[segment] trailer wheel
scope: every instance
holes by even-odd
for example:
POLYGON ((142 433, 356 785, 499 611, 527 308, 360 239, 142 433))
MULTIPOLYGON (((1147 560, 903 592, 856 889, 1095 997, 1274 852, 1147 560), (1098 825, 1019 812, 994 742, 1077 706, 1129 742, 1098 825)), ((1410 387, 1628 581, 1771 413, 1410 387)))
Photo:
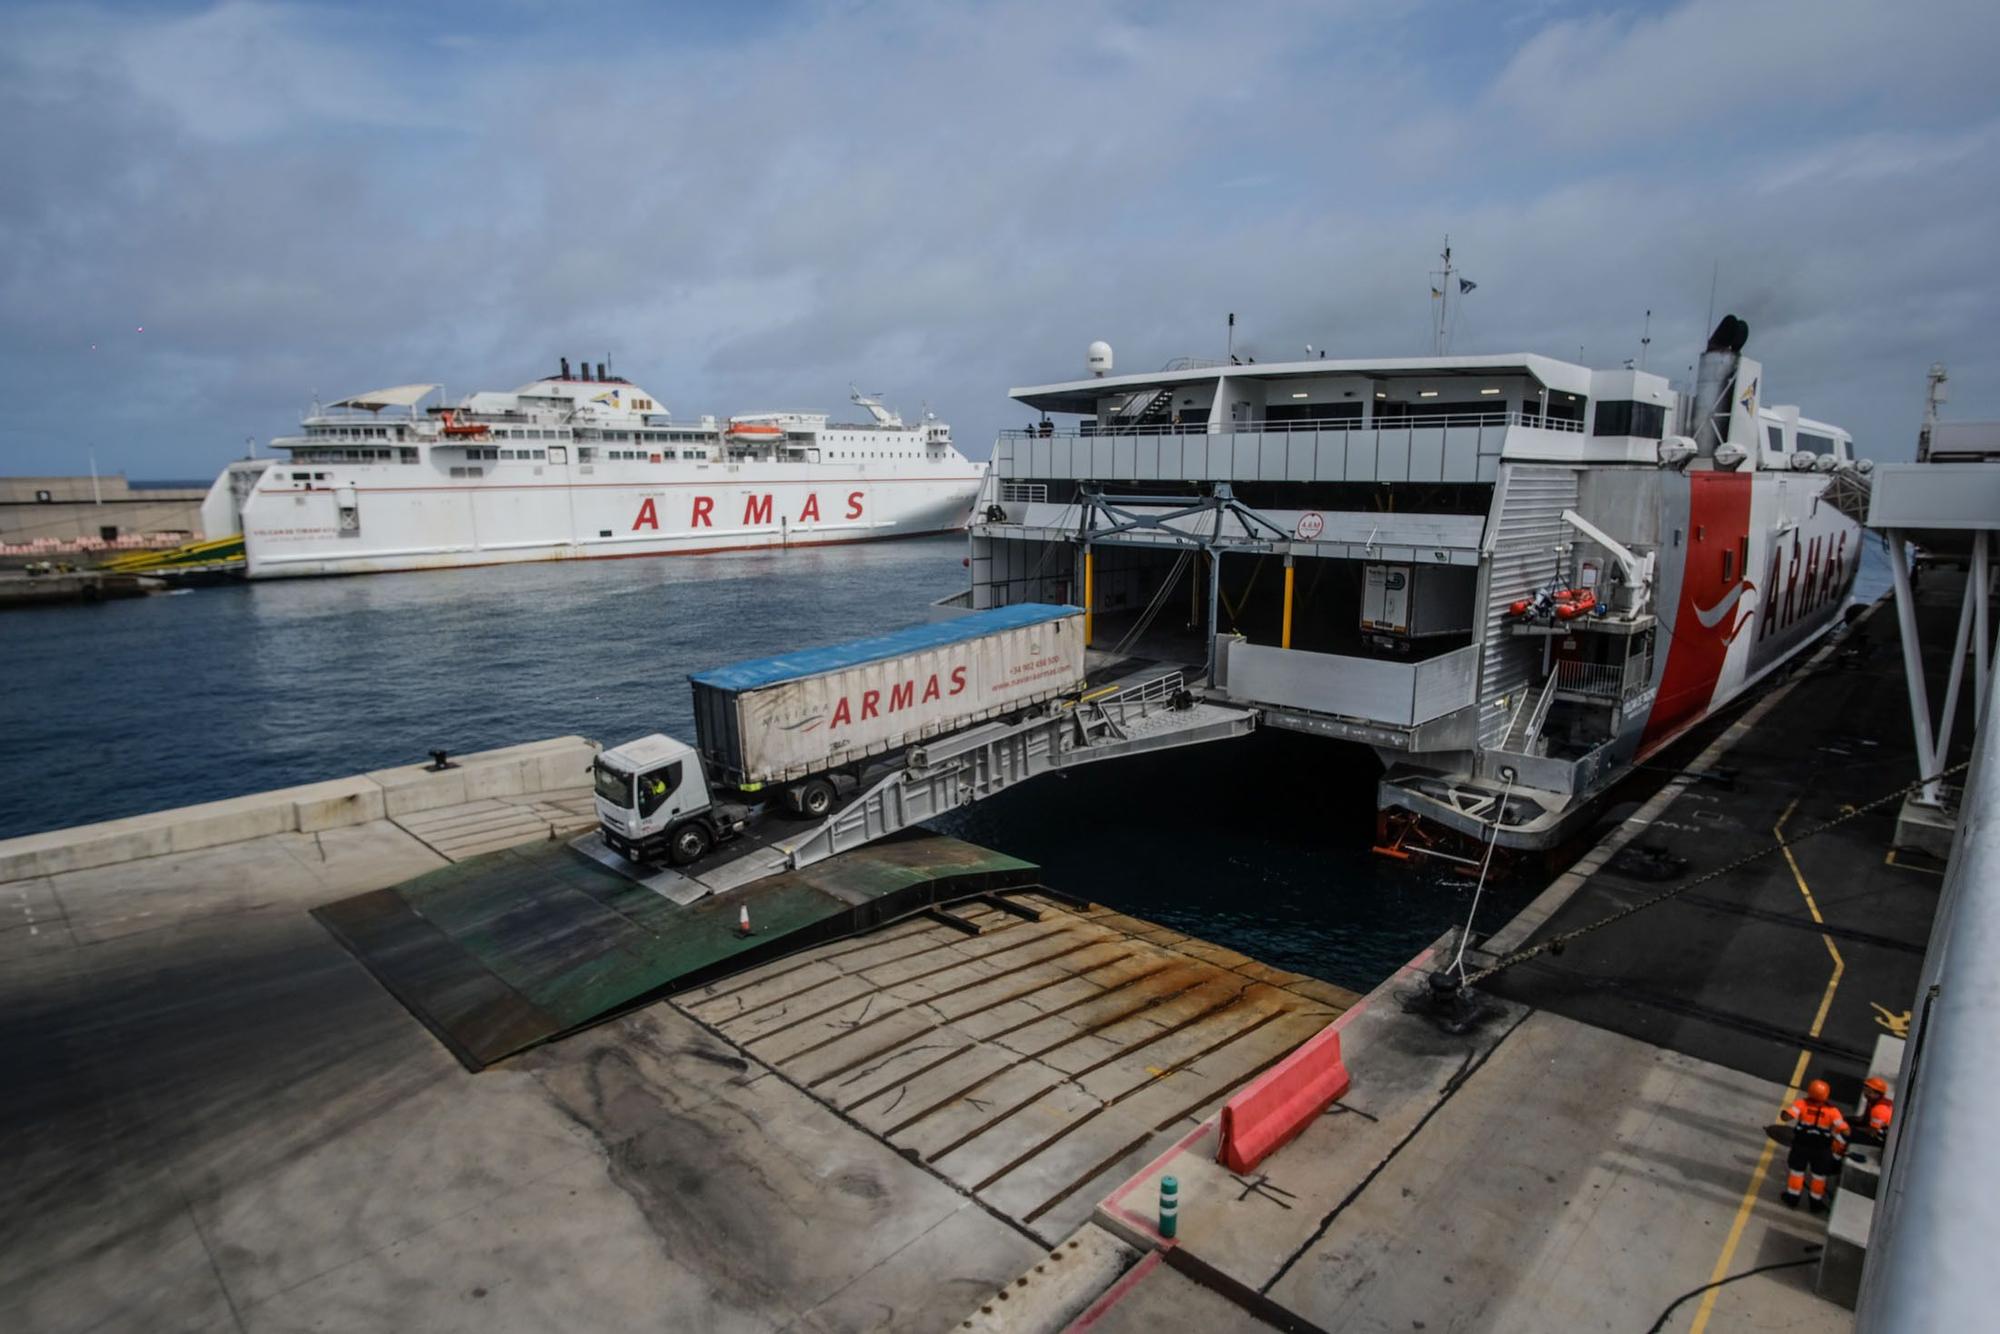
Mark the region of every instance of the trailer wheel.
POLYGON ((835 791, 832 784, 823 778, 815 778, 801 785, 797 790, 796 800, 798 809, 802 814, 816 818, 823 817, 829 813, 835 801, 835 791))
POLYGON ((697 860, 708 852, 712 845, 712 839, 708 831, 699 823, 691 822, 678 827, 670 836, 669 852, 671 861, 676 865, 687 865, 697 860))

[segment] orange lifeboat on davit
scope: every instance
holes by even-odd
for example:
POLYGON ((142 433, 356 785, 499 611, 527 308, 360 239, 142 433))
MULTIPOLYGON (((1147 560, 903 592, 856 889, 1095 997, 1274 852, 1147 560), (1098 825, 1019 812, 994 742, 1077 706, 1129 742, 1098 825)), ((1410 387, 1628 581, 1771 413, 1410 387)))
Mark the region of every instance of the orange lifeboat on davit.
POLYGON ((441 430, 445 436, 464 437, 484 436, 490 434, 490 426, 484 423, 461 423, 456 421, 456 409, 445 409, 440 412, 441 430))
POLYGON ((725 433, 726 438, 730 443, 740 445, 762 445, 783 443, 786 433, 784 428, 774 423, 750 421, 731 422, 725 433))

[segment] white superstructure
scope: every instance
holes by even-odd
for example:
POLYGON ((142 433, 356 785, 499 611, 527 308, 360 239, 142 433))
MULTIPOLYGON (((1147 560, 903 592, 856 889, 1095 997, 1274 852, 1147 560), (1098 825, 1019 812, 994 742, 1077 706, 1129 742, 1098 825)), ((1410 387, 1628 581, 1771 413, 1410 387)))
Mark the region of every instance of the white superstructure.
POLYGON ((825 414, 767 413, 677 422, 645 388, 583 364, 573 376, 566 358, 559 374, 504 392, 479 391, 448 407, 434 384, 410 384, 353 396, 307 414, 301 435, 271 441, 285 456, 265 468, 239 507, 251 578, 395 571, 537 560, 701 553, 751 548, 861 541, 963 529, 985 471, 955 448, 947 425, 929 416, 909 425, 873 397, 853 395, 871 419, 859 424, 832 423, 825 414))
MULTIPOLYGON (((1378 804, 1508 848, 1552 847, 1575 830, 1613 783, 1695 725, 1759 687, 1840 622, 1859 564, 1868 470, 1845 429, 1766 401, 1763 366, 1741 355, 1749 329, 1732 315, 1712 335, 1690 395, 1644 369, 1596 369, 1536 354, 1170 363, 1159 372, 1115 374, 1109 346, 1090 348, 1087 378, 1011 390, 1041 420, 997 440, 987 495, 970 530, 970 587, 940 612, 1053 601, 1085 608, 1086 644, 1113 654, 1205 665, 1210 698, 1259 709, 1261 724, 1368 745, 1385 768, 1378 804)), ((1405 830, 1388 828, 1383 842, 1401 856, 1405 830)))

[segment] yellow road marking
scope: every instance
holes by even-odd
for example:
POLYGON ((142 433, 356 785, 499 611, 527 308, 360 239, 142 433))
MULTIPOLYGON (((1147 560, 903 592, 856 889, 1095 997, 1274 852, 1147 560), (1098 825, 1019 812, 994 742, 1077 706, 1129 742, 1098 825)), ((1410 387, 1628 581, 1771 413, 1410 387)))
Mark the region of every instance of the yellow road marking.
MULTIPOLYGON (((1735 1252, 1761 1191, 1777 1144, 1768 1135, 1708 1282, 1715 1284, 1726 1278, 1735 1252)), ((1824 927, 1824 920, 1782 830, 1797 804, 1796 798, 1781 815, 1772 829, 1814 922, 1824 927)), ((1832 960, 1832 972, 1808 1035, 1817 1039, 1844 971, 1844 961, 1831 937, 1822 931, 1822 940, 1832 960)), ((1785 1094, 1781 1110, 1797 1097, 1810 1060, 1810 1048, 1801 1050, 1785 1094)), ((1703 1334, 1721 1289, 1710 1286, 1689 1328, 1689 1334, 1703 1334)))
POLYGON ((1912 1017, 1912 1010, 1892 1011, 1878 1002, 1871 1002, 1871 1006, 1876 1012, 1876 1023, 1897 1037, 1907 1039, 1912 1017))

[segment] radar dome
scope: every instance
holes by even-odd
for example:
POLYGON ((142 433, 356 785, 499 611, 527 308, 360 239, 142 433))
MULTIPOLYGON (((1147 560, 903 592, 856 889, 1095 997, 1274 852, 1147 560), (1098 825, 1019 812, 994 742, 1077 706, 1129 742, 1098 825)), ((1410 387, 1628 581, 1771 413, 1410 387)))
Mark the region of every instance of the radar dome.
POLYGON ((1113 368, 1113 352, 1111 347, 1106 341, 1098 340, 1091 343, 1087 350, 1087 367, 1093 375, 1102 376, 1111 372, 1113 368))

